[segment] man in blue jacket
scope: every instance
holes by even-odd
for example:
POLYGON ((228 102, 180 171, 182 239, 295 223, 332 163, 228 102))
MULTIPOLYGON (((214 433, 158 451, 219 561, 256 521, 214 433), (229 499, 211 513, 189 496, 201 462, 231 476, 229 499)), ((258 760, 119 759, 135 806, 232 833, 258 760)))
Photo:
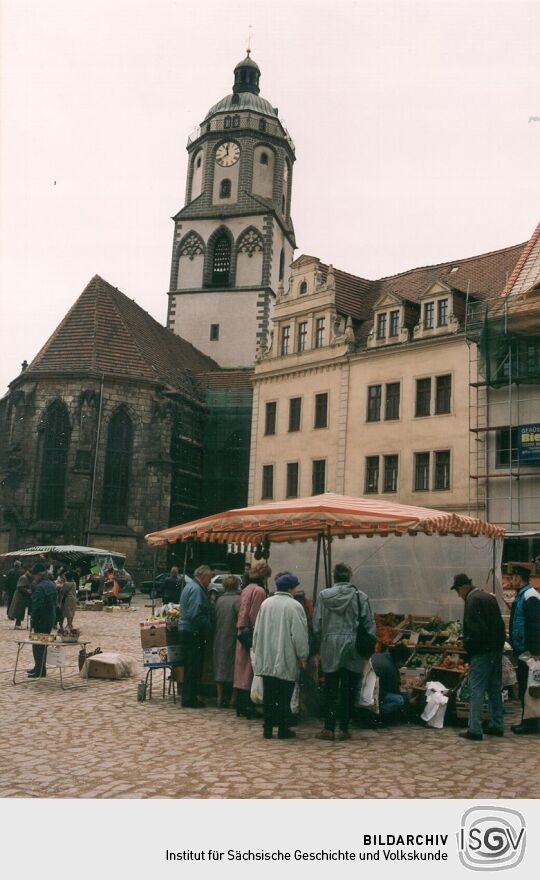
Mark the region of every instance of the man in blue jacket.
MULTIPOLYGON (((36 563, 32 570, 34 580, 31 598, 31 611, 32 629, 37 633, 49 634, 56 621, 56 604, 57 592, 55 584, 51 581, 47 574, 47 566, 43 563, 36 563)), ((46 653, 47 649, 45 645, 35 644, 31 646, 34 657, 34 668, 28 671, 29 678, 46 677, 46 653)))
POLYGON ((183 647, 184 661, 184 679, 182 689, 182 707, 187 708, 205 708, 205 703, 199 699, 200 683, 206 645, 210 636, 212 625, 212 612, 207 592, 212 576, 212 570, 206 565, 201 565, 195 571, 193 580, 187 580, 181 594, 179 628, 183 647))
MULTIPOLYGON (((510 626, 510 639, 515 656, 518 661, 517 669, 518 689, 523 710, 527 686, 529 669, 527 663, 518 657, 527 651, 533 659, 540 659, 540 597, 537 591, 530 583, 530 571, 524 567, 514 567, 512 574, 512 586, 517 593, 511 607, 510 626)), ((520 735, 537 733, 539 729, 539 720, 535 718, 526 719, 522 719, 519 724, 511 726, 512 733, 520 735)))

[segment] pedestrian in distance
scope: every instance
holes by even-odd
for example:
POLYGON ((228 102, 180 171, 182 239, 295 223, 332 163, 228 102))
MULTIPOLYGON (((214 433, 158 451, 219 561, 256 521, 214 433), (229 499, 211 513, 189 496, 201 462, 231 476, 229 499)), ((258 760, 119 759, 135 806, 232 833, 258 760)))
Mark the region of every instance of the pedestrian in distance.
POLYGON ((19 560, 15 560, 13 566, 4 576, 4 589, 6 605, 6 614, 9 619, 10 608, 16 588, 17 583, 23 572, 22 564, 19 560))
POLYGON ((237 703, 236 707, 237 715, 249 718, 257 718, 261 717, 250 698, 250 694, 253 677, 253 671, 250 655, 254 629, 260 608, 267 596, 266 583, 271 574, 271 570, 265 560, 255 560, 252 565, 249 572, 249 582, 242 590, 237 622, 237 641, 235 657, 234 687, 237 693, 237 703))
POLYGON ((520 659, 523 654, 529 654, 531 659, 540 660, 540 597, 537 591, 530 583, 530 571, 524 567, 514 567, 512 574, 512 587, 517 592, 511 607, 510 626, 510 640, 517 663, 518 692, 522 707, 522 718, 520 723, 511 727, 513 733, 519 735, 533 734, 540 732, 540 720, 536 718, 524 718, 525 704, 525 695, 527 690, 529 669, 526 659, 520 659))
POLYGON ((502 659, 506 634, 503 619, 495 596, 473 585, 472 579, 465 573, 455 575, 451 589, 456 591, 465 604, 463 620, 463 644, 469 658, 469 680, 470 700, 467 730, 460 732, 459 736, 467 740, 481 741, 484 733, 500 737, 504 736, 502 692, 502 659), (488 697, 488 724, 482 725, 482 715, 485 693, 488 697))
POLYGON ((33 582, 32 567, 32 563, 25 563, 23 572, 19 569, 20 575, 17 581, 15 591, 9 609, 8 615, 9 619, 15 621, 14 629, 21 629, 22 623, 25 617, 26 612, 30 610, 31 598, 31 590, 33 582))
POLYGON ((300 603, 294 600, 294 593, 299 583, 298 577, 287 571, 275 580, 276 593, 263 602, 256 620, 253 637, 254 663, 254 672, 263 678, 263 735, 267 740, 273 737, 273 728, 277 727, 278 740, 296 738, 296 732, 290 729, 291 712, 290 707, 292 695, 301 668, 305 668, 309 653, 308 629, 306 614, 300 603))
POLYGON ((352 569, 344 563, 338 563, 334 569, 334 586, 322 591, 317 601, 313 621, 313 629, 316 636, 320 638, 320 653, 321 665, 324 676, 324 728, 316 737, 321 740, 334 741, 337 723, 340 729, 338 738, 342 741, 352 739, 349 729, 359 677, 365 666, 366 658, 360 655, 356 648, 357 633, 361 628, 374 646, 376 637, 374 620, 367 595, 356 588, 352 581, 352 569))
POLYGON ((223 579, 224 593, 216 601, 214 607, 215 622, 214 627, 213 656, 213 668, 217 691, 217 705, 221 708, 226 708, 230 705, 234 676, 234 668, 237 638, 237 621, 240 604, 240 596, 239 579, 234 575, 229 575, 223 579))
POLYGON ((182 688, 182 707, 195 709, 206 708, 206 704, 201 700, 199 694, 206 646, 209 640, 212 628, 212 614, 207 592, 212 575, 210 567, 206 565, 201 565, 195 570, 193 580, 188 580, 182 591, 182 599, 181 612, 178 625, 183 649, 184 663, 184 678, 182 688))

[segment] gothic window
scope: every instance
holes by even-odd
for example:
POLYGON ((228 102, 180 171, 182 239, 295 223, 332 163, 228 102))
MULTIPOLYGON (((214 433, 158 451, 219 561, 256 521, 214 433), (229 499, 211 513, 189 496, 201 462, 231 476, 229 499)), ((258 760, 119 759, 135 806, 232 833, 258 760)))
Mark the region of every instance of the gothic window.
POLYGON ((184 239, 181 244, 179 253, 180 257, 184 256, 188 256, 191 261, 196 256, 204 253, 204 242, 198 234, 194 232, 190 232, 184 239))
POLYGON ((214 246, 212 262, 212 273, 211 278, 212 284, 220 286, 228 286, 230 281, 231 261, 231 243, 229 237, 225 234, 221 234, 216 240, 214 246))
POLYGON ((260 154, 260 164, 264 165, 268 165, 269 161, 268 154, 264 152, 260 154))
POLYGON ((110 421, 108 430, 101 509, 101 522, 110 525, 126 525, 128 516, 129 480, 133 441, 133 429, 131 419, 122 407, 113 416, 110 421))
POLYGON ((280 253, 279 268, 279 281, 282 281, 284 278, 285 256, 284 249, 282 248, 280 253))
POLYGON ((219 196, 221 199, 230 198, 231 194, 231 183, 230 179, 223 179, 220 184, 220 189, 219 196))
POLYGON ((56 521, 62 519, 64 512, 64 504, 66 473, 70 429, 68 413, 65 404, 58 400, 50 404, 47 410, 42 424, 43 428, 41 463, 41 473, 38 493, 37 514, 38 519, 56 521))
POLYGON ((245 231, 239 239, 238 249, 239 253, 247 253, 249 257, 252 257, 255 252, 263 252, 263 241, 259 233, 254 229, 252 228, 245 231))

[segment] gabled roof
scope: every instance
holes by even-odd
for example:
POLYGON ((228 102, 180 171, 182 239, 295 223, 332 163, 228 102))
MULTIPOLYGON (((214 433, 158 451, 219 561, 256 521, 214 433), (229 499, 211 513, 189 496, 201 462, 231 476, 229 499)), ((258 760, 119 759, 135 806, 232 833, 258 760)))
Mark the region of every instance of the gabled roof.
POLYGON ((504 313, 512 329, 524 332, 538 332, 540 324, 540 222, 533 233, 530 239, 523 248, 521 254, 502 294, 494 304, 492 312, 493 317, 502 317, 504 313))
POLYGON ((503 296, 512 296, 527 292, 537 287, 540 282, 540 222, 537 226, 530 239, 526 244, 510 278, 503 292, 503 296))
POLYGON ((64 375, 75 372, 88 372, 98 375, 103 374, 148 381, 167 386, 199 400, 201 395, 195 376, 197 371, 219 369, 216 363, 185 340, 166 329, 131 299, 97 275, 95 275, 51 336, 23 374, 25 378, 47 374, 64 375))
POLYGON ((254 368, 245 368, 236 370, 226 369, 211 372, 203 371, 197 373, 197 379, 202 388, 207 389, 223 389, 227 390, 252 389, 252 383, 254 372, 254 368))

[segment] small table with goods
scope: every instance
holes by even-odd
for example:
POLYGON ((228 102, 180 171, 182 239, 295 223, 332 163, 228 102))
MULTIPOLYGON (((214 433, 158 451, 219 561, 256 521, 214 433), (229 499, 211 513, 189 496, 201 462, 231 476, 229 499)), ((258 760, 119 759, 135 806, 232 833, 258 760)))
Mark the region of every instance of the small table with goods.
POLYGON ((176 670, 182 665, 180 635, 178 629, 178 611, 161 618, 154 618, 140 623, 141 645, 143 652, 143 664, 146 671, 145 679, 138 685, 137 699, 141 702, 152 698, 153 672, 163 670, 162 699, 166 697, 167 671, 170 672, 168 693, 172 693, 174 703, 176 703, 177 681, 175 674, 176 670))
POLYGON ((82 649, 86 654, 86 647, 89 641, 58 641, 54 635, 40 634, 36 633, 25 639, 17 640, 17 652, 12 681, 14 685, 33 682, 40 678, 22 678, 17 681, 17 673, 21 651, 25 645, 35 646, 37 644, 42 645, 47 649, 43 651, 40 672, 42 672, 48 657, 49 670, 56 667, 59 672, 59 681, 60 687, 63 691, 88 687, 88 683, 82 682, 66 686, 63 671, 65 667, 65 649, 72 648, 82 649))

